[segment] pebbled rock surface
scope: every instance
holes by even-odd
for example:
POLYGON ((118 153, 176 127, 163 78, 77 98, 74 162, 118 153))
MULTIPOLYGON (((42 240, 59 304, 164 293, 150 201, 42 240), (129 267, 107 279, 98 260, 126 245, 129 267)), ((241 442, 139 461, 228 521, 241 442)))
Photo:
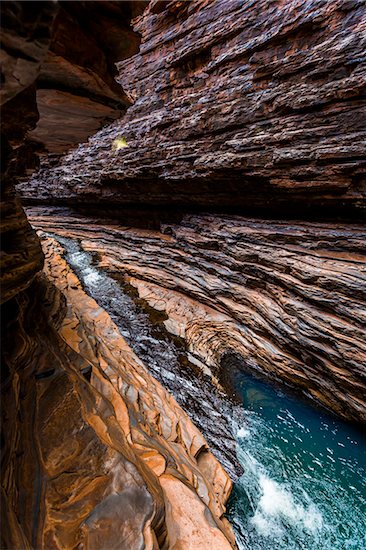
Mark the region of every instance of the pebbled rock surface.
POLYGON ((151 2, 142 15, 135 20, 134 30, 142 35, 139 53, 118 64, 119 74, 117 79, 134 102, 124 117, 102 130, 65 157, 61 165, 51 170, 46 167, 20 188, 27 200, 60 202, 190 204, 285 210, 296 207, 301 215, 312 215, 318 208, 322 213, 339 211, 348 215, 361 214, 365 206, 365 157, 366 11, 364 2, 356 0, 294 0, 290 2, 200 0, 193 2, 151 2), (114 139, 124 137, 129 145, 113 153, 114 139))
POLYGON ((173 398, 147 371, 143 364, 130 348, 109 316, 93 299, 86 295, 78 279, 63 257, 63 248, 51 238, 42 238, 45 259, 44 273, 38 276, 31 287, 3 305, 11 322, 3 327, 2 340, 3 363, 2 408, 3 451, 2 474, 2 548, 113 549, 203 548, 228 549, 236 546, 230 527, 223 515, 232 484, 229 477, 211 453, 205 440, 173 398))
POLYGON ((93 253, 99 266, 118 276, 124 275, 125 279, 153 309, 166 313, 164 324, 167 330, 185 340, 191 353, 220 377, 229 379, 232 368, 252 368, 273 376, 294 386, 346 419, 364 423, 366 419, 366 377, 365 368, 366 346, 366 299, 365 290, 366 262, 364 246, 366 235, 363 226, 325 223, 262 221, 233 216, 199 215, 186 215, 180 224, 162 225, 162 232, 106 224, 100 220, 60 212, 34 208, 28 211, 33 224, 38 228, 79 240, 82 248, 93 253))

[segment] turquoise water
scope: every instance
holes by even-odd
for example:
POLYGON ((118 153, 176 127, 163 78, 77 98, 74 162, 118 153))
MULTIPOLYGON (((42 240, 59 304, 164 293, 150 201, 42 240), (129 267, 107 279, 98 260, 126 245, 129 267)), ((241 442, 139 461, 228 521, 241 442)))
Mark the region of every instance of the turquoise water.
POLYGON ((239 459, 245 470, 234 488, 228 507, 228 515, 234 526, 240 548, 275 550, 279 549, 334 550, 364 550, 366 546, 366 438, 364 433, 289 394, 247 374, 237 373, 233 383, 243 402, 245 420, 238 420, 236 425, 239 459))

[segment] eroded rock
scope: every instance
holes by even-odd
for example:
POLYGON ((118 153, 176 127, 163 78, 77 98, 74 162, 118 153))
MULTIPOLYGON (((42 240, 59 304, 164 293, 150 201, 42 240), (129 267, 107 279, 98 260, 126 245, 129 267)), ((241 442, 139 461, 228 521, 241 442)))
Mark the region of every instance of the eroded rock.
POLYGON ((201 0, 193 2, 152 2, 135 23, 134 30, 142 35, 139 53, 120 63, 118 80, 134 102, 122 119, 102 130, 67 156, 61 166, 50 171, 46 168, 20 189, 27 200, 77 203, 196 204, 221 208, 228 206, 288 213, 296 208, 301 216, 339 212, 348 216, 363 213, 365 205, 365 58, 366 14, 363 2, 333 1, 249 2, 218 0, 211 2, 201 0), (121 135, 129 145, 113 155, 112 144, 121 135))
POLYGON ((1 302, 6 301, 29 285, 36 272, 42 268, 43 258, 39 242, 27 221, 14 189, 19 177, 29 177, 39 164, 38 154, 48 154, 46 162, 52 165, 62 153, 94 133, 103 125, 120 116, 131 102, 114 79, 116 70, 113 64, 138 51, 139 37, 130 27, 130 20, 144 9, 146 2, 71 2, 47 2, 35 3, 14 1, 1 4, 1 106, 1 231, 2 239, 1 262, 1 302))
POLYGON ((1 303, 10 299, 29 285, 37 272, 43 267, 43 256, 38 239, 26 218, 15 189, 17 181, 15 174, 24 171, 24 165, 33 164, 33 158, 29 161, 27 151, 23 146, 26 133, 34 128, 38 120, 38 113, 36 101, 36 91, 34 83, 39 73, 40 67, 47 54, 51 39, 52 26, 56 11, 56 4, 52 2, 45 2, 34 5, 24 2, 4 2, 1 6, 2 45, 1 52, 1 72, 2 84, 0 97, 1 105, 1 217, 0 225, 1 237, 1 303))
POLYGON ((229 525, 223 517, 232 482, 209 450, 206 441, 172 397, 148 372, 126 343, 108 314, 85 294, 78 279, 61 256, 62 248, 52 239, 42 239, 46 260, 44 274, 38 277, 31 288, 5 304, 13 321, 4 330, 4 358, 8 371, 3 394, 7 406, 3 407, 4 448, 3 509, 8 528, 3 530, 4 548, 73 548, 81 544, 86 548, 152 548, 167 547, 196 548, 200 547, 231 548, 236 545, 229 525))

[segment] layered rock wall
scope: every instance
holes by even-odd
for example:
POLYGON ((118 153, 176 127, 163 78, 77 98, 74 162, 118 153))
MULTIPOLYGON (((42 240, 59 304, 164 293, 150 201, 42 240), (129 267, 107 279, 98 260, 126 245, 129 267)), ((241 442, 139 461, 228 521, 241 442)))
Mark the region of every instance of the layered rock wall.
MULTIPOLYGON (((16 179, 37 167, 37 152, 59 153, 97 129, 107 118, 118 116, 130 101, 113 79, 115 55, 122 59, 136 50, 139 39, 129 28, 130 16, 142 12, 145 2, 64 2, 3 2, 2 7, 2 95, 1 280, 2 323, 1 358, 2 471, 1 480, 2 548, 126 548, 208 547, 231 548, 235 543, 229 524, 223 516, 232 484, 228 476, 209 450, 206 441, 170 395, 151 377, 126 343, 107 314, 84 293, 78 280, 61 257, 62 251, 53 241, 45 241, 46 262, 45 273, 40 275, 44 259, 39 240, 26 218, 15 190, 16 179), (109 33, 105 41, 100 39, 104 31, 109 33)), ((52 165, 52 155, 46 161, 52 165)))
POLYGON ((14 1, 1 3, 1 74, 2 84, 0 93, 1 109, 1 250, 1 302, 6 301, 29 284, 36 272, 42 268, 43 257, 38 240, 26 219, 14 187, 21 176, 28 178, 39 164, 38 155, 47 153, 46 163, 51 164, 67 149, 85 139, 107 122, 121 116, 131 101, 114 79, 115 73, 114 61, 122 59, 138 51, 139 37, 130 27, 130 19, 144 9, 146 2, 75 2, 49 2, 35 3, 14 1))
MULTIPOLYGON (((206 441, 169 394, 147 372, 107 314, 85 293, 54 240, 44 239, 46 270, 34 280, 44 261, 39 241, 26 219, 14 190, 17 175, 28 175, 37 165, 36 153, 48 153, 38 174, 18 186, 27 201, 92 206, 102 211, 113 206, 136 204, 262 210, 289 218, 336 214, 344 218, 365 213, 365 68, 366 22, 364 2, 356 0, 224 1, 197 0, 193 2, 151 1, 143 13, 146 2, 4 2, 3 101, 2 267, 3 338, 2 401, 4 454, 2 485, 5 548, 141 548, 228 548, 235 545, 223 514, 232 483, 208 449, 206 441), (106 127, 65 156, 58 167, 59 155, 126 109, 132 103, 125 116, 106 127), (113 80, 117 58, 119 87, 113 80)), ((345 418, 365 422, 365 231, 357 224, 264 221, 226 216, 189 216, 158 231, 137 230, 83 218, 38 211, 31 212, 34 226, 80 240, 84 250, 95 253, 99 266, 126 280, 153 309, 164 312, 166 330, 183 339, 197 364, 208 365, 223 385, 232 367, 253 368, 301 388, 307 394, 345 418)))
POLYGON ((185 216, 180 224, 162 226, 163 232, 108 225, 99 220, 46 213, 35 209, 30 211, 32 223, 45 230, 80 240, 82 248, 93 253, 100 266, 119 276, 123 275, 149 305, 167 315, 166 328, 186 341, 190 351, 197 359, 210 366, 218 377, 231 368, 227 358, 236 358, 232 368, 251 368, 271 375, 297 387, 344 418, 360 422, 366 422, 366 375, 365 371, 366 343, 366 261, 364 250, 366 235, 363 226, 338 224, 264 221, 236 217, 208 216, 185 216))
POLYGON ((1 206, 0 228, 1 234, 1 291, 0 302, 3 303, 28 286, 37 272, 43 267, 43 256, 38 239, 27 220, 15 190, 16 174, 22 171, 26 162, 20 160, 25 154, 23 148, 26 133, 34 128, 38 120, 35 81, 39 73, 40 67, 47 54, 51 39, 52 26, 56 11, 56 4, 52 2, 45 2, 32 6, 24 2, 6 2, 1 5, 2 13, 1 22, 2 28, 1 69, 2 87, 0 96, 1 104, 1 206))
POLYGON ((49 50, 41 66, 37 82, 37 102, 40 118, 36 128, 29 135, 29 140, 40 154, 48 154, 48 160, 56 161, 58 156, 79 143, 84 141, 102 126, 122 116, 131 101, 122 88, 115 81, 116 71, 115 62, 120 61, 136 53, 139 47, 139 35, 132 30, 130 24, 131 18, 142 12, 147 3, 143 1, 127 2, 66 2, 60 1, 52 32, 52 37, 49 50))
POLYGON ((365 82, 366 10, 363 2, 355 0, 294 0, 290 2, 199 0, 193 2, 152 2, 135 24, 135 30, 141 34, 141 46, 138 54, 118 64, 119 74, 118 80, 135 102, 124 118, 104 129, 67 156, 60 167, 42 171, 21 189, 23 196, 34 201, 113 203, 198 204, 207 206, 282 209, 288 216, 289 208, 303 215, 340 211, 345 215, 361 213, 365 205, 365 82), (129 146, 113 151, 114 140, 124 137, 129 146))

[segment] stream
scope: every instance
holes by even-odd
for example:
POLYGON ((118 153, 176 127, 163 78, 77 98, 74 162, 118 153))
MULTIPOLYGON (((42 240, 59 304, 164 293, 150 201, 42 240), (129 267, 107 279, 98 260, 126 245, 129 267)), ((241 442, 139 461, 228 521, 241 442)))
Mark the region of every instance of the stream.
POLYGON ((150 308, 144 309, 136 303, 136 298, 131 297, 131 288, 94 265, 92 254, 83 251, 78 241, 50 233, 48 234, 62 245, 65 251, 65 258, 79 278, 86 292, 102 307, 108 312, 127 342, 155 378, 172 393, 177 401, 205 436, 213 453, 223 465, 234 481, 243 472, 236 455, 236 444, 232 421, 234 415, 241 418, 242 413, 241 408, 231 402, 219 388, 213 385, 211 376, 204 372, 191 362, 183 341, 169 334, 162 323, 163 315, 150 308))
POLYGON ((169 390, 205 436, 212 450, 236 483, 228 504, 228 516, 234 527, 239 549, 262 550, 290 549, 319 550, 364 550, 366 546, 366 437, 361 432, 282 387, 275 386, 247 372, 244 365, 233 373, 231 382, 239 399, 235 402, 212 384, 210 377, 191 362, 183 343, 169 335, 162 324, 162 319, 142 307, 123 284, 95 266, 92 255, 83 251, 77 241, 50 234, 60 242, 65 250, 65 257, 80 279, 85 289, 110 315, 131 347, 153 375, 169 390))

